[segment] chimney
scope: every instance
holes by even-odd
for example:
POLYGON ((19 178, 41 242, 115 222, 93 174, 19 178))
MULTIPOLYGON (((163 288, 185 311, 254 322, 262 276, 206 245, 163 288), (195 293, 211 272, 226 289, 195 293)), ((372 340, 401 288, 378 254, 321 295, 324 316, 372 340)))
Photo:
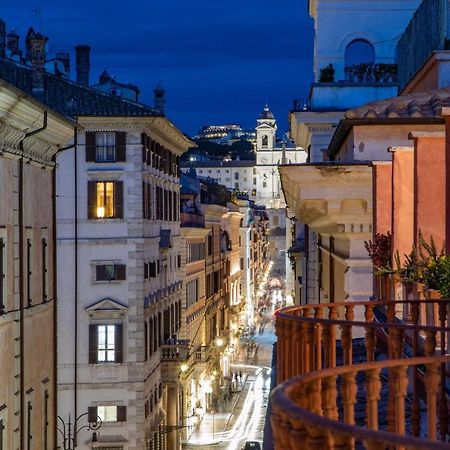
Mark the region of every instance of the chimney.
POLYGON ((58 52, 56 55, 56 59, 62 63, 64 67, 64 69, 68 76, 70 75, 70 56, 68 52, 58 52))
POLYGON ((75 47, 76 57, 76 81, 80 84, 85 86, 89 86, 90 59, 90 47, 86 45, 79 45, 75 47))
POLYGON ((6 26, 5 22, 1 19, 0 20, 0 57, 5 57, 6 53, 6 26))
POLYGON ((19 36, 15 30, 14 30, 7 34, 7 48, 10 52, 12 57, 14 55, 20 54, 19 49, 19 36))
POLYGON ((48 40, 48 38, 39 33, 34 33, 29 36, 30 55, 32 66, 32 89, 33 93, 39 93, 44 91, 44 84, 45 70, 44 66, 46 61, 45 48, 46 43, 48 40))
POLYGON ((154 107, 159 114, 164 115, 165 107, 165 91, 162 87, 161 83, 160 81, 154 90, 154 107))

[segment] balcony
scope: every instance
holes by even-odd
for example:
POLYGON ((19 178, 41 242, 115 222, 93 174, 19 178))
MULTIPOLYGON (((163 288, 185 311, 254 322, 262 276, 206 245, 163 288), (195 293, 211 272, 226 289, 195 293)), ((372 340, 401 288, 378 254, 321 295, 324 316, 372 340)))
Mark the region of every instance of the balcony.
POLYGON ((181 227, 183 227, 204 228, 205 224, 205 220, 203 215, 199 213, 187 212, 181 212, 180 217, 180 221, 181 227))
POLYGON ((447 336, 450 331, 448 320, 449 300, 435 300, 350 302, 288 307, 278 312, 276 317, 277 349, 277 380, 279 385, 272 394, 272 425, 276 450, 297 450, 299 441, 304 442, 304 449, 386 449, 447 449, 449 419, 446 369, 450 360, 446 353, 447 336), (428 326, 430 308, 438 310, 439 326, 428 326), (407 320, 398 320, 399 315, 407 320))

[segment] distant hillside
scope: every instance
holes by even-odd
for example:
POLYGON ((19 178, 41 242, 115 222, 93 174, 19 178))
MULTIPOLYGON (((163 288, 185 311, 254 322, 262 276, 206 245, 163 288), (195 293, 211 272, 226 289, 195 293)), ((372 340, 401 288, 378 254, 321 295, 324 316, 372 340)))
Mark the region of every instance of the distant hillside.
POLYGON ((191 148, 182 156, 182 160, 188 160, 192 154, 197 154, 209 156, 213 158, 221 159, 228 156, 232 159, 251 160, 257 159, 251 142, 246 140, 237 141, 230 145, 217 144, 208 140, 196 140, 197 148, 191 148))

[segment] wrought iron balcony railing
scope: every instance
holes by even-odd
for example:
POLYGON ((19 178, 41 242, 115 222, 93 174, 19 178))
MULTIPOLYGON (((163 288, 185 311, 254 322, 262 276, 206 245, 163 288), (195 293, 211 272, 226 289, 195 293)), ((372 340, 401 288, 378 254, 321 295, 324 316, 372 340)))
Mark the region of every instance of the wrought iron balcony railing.
POLYGON ((330 303, 288 307, 276 313, 277 351, 277 381, 281 384, 273 394, 274 413, 272 419, 276 449, 287 450, 297 448, 300 437, 306 443, 304 448, 337 448, 354 449, 356 441, 368 449, 386 448, 386 441, 395 449, 418 448, 444 448, 441 444, 433 443, 438 431, 441 440, 449 440, 448 427, 449 423, 446 364, 450 358, 445 356, 448 339, 450 335, 449 314, 450 300, 441 300, 378 301, 330 303), (410 445, 414 441, 418 446, 410 445))

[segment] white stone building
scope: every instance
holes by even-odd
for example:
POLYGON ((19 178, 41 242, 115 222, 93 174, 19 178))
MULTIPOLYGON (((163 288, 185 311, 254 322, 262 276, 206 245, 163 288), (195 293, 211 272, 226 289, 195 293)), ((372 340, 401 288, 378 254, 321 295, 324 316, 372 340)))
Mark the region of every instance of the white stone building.
MULTIPOLYGON (((191 161, 182 163, 182 172, 188 172, 194 168, 198 177, 212 179, 232 190, 248 195, 249 199, 265 207, 269 218, 269 248, 273 259, 279 251, 286 252, 287 233, 290 233, 290 222, 287 223, 285 209, 286 205, 283 195, 278 167, 284 164, 295 164, 304 163, 307 158, 307 153, 302 147, 296 146, 289 138, 282 141, 277 140, 277 128, 275 116, 266 105, 257 120, 256 132, 256 161, 246 161, 242 160, 222 161, 215 160, 207 161, 191 161)), ((291 269, 290 263, 286 260, 285 267, 280 268, 281 273, 290 273, 291 269)), ((293 288, 291 281, 286 287, 287 292, 291 292, 293 288)), ((250 292, 250 281, 246 280, 246 292, 250 292)), ((288 280, 292 281, 292 276, 288 276, 288 280)))
MULTIPOLYGON (((99 416, 103 423, 97 438, 105 447, 114 445, 127 450, 149 447, 157 449, 175 448, 174 433, 164 433, 168 418, 177 417, 178 412, 169 410, 178 403, 169 401, 160 370, 160 346, 179 332, 181 301, 178 157, 191 144, 167 119, 150 115, 139 117, 80 117, 79 121, 85 130, 78 134, 76 147, 63 153, 58 159, 57 184, 58 193, 57 215, 58 273, 67 275, 58 277, 59 309, 58 412, 62 417, 88 412, 90 421, 99 416)), ((88 448, 92 436, 86 431, 79 436, 78 448, 88 448)))
POLYGON ((310 0, 309 5, 309 14, 313 18, 315 26, 314 65, 314 81, 311 86, 309 98, 295 101, 293 110, 290 114, 290 123, 291 135, 297 144, 308 150, 310 162, 323 161, 323 153, 326 149, 336 126, 343 116, 345 110, 373 101, 395 96, 397 92, 395 69, 392 65, 396 63, 396 44, 421 0, 363 0, 359 1, 337 0, 310 0), (323 72, 330 63, 333 67, 334 74, 323 72))

